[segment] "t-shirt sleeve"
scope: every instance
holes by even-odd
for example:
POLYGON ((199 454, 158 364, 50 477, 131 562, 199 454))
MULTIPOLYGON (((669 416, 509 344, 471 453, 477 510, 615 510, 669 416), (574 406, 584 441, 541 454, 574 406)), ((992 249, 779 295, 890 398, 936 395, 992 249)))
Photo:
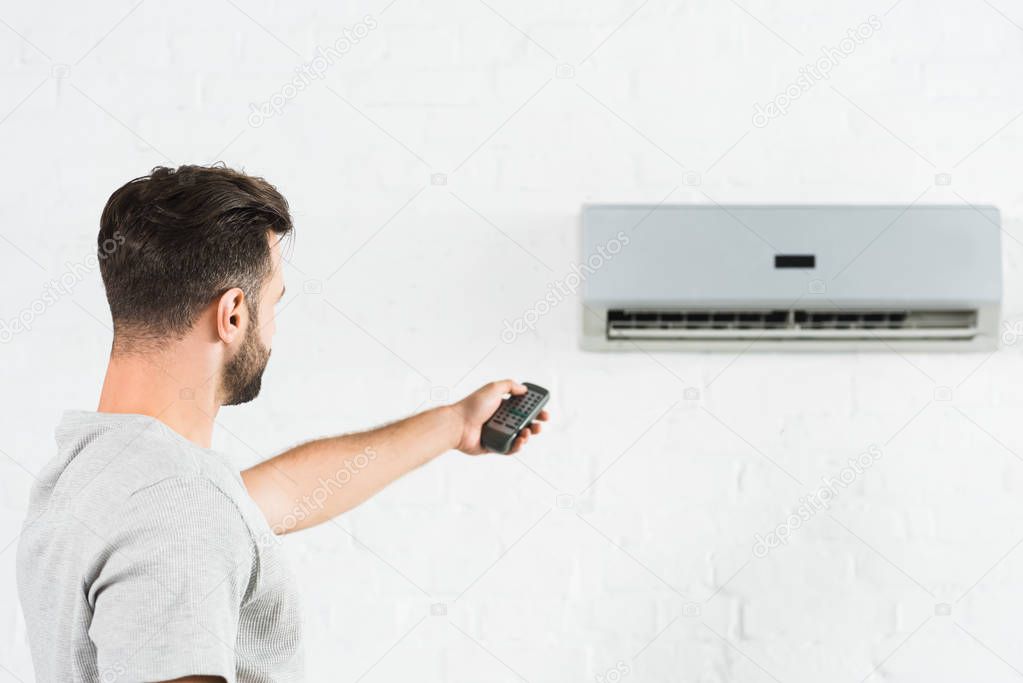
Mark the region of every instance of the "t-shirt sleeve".
POLYGON ((256 552, 250 532, 234 502, 210 481, 196 476, 167 479, 134 493, 110 530, 93 530, 105 537, 96 577, 87 589, 93 612, 88 634, 95 647, 101 680, 134 681, 163 681, 191 675, 222 676, 227 682, 235 682, 235 648, 240 611, 256 569, 256 552))

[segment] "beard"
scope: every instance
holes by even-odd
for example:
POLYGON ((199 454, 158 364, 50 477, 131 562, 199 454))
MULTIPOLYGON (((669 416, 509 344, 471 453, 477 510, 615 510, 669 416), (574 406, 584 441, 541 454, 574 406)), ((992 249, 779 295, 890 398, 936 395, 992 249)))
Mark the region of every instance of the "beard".
POLYGON ((239 351, 225 364, 221 385, 221 394, 224 398, 222 405, 238 405, 251 401, 257 397, 261 388, 261 380, 270 356, 270 350, 265 347, 260 340, 255 316, 250 316, 251 323, 239 351))

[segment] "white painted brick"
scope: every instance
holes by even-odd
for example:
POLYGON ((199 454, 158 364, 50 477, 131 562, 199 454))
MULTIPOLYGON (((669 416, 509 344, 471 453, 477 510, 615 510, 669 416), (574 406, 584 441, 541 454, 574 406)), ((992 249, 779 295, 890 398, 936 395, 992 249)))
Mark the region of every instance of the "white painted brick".
MULTIPOLYGON (((1023 439, 1018 433, 1023 344, 993 355, 768 354, 584 354, 578 350, 578 298, 567 298, 512 344, 500 341, 505 321, 524 314, 578 259, 578 209, 583 202, 671 201, 908 203, 929 186, 923 203, 994 203, 1005 219, 1006 320, 1022 320, 1023 208, 1017 164, 1023 145, 1018 78, 1023 55, 1018 28, 988 5, 912 0, 870 8, 854 3, 642 3, 564 1, 533 6, 500 1, 443 6, 415 0, 304 5, 262 0, 232 3, 143 4, 102 40, 133 3, 50 9, 6 3, 0 17, 0 141, 5 151, 0 231, 41 266, 0 241, 0 319, 9 321, 90 249, 103 202, 118 185, 160 163, 221 159, 271 179, 291 199, 299 229, 286 277, 295 299, 282 314, 264 395, 249 407, 224 411, 215 444, 244 466, 309 437, 370 427, 420 409, 438 386, 455 398, 496 377, 531 379, 551 388, 553 422, 519 460, 447 456, 413 473, 341 520, 328 524, 286 540, 305 601, 309 680, 327 680, 594 680, 624 662, 627 680, 759 680, 814 681, 879 678, 897 681, 1009 680, 1018 667, 1019 557, 1023 439), (873 12, 884 27, 765 128, 752 126, 753 107, 783 91, 803 67, 873 12), (873 443, 884 455, 820 513, 765 558, 752 558, 754 536, 774 530, 815 489, 873 443), (368 14, 380 25, 272 118, 252 127, 250 106, 277 94, 301 66, 368 14), (71 69, 21 102, 51 71, 51 60, 71 69), (561 63, 574 68, 526 103, 561 63), (384 657, 389 648, 441 602, 448 614, 428 617, 384 657), (678 617, 689 600, 700 605, 700 617, 678 617), (952 173, 951 187, 933 186, 938 172, 952 173), (952 604, 952 618, 934 615, 937 602, 952 604), (699 172, 699 185, 684 185, 685 171, 699 172), (699 400, 684 400, 685 387, 699 387, 699 400), (935 399, 939 387, 951 387, 951 401, 935 399), (796 484, 764 455, 801 480, 796 484)), ((53 453, 52 430, 62 408, 93 408, 111 335, 102 290, 95 273, 33 321, 33 330, 0 347, 5 422, 0 448, 35 473, 53 453)), ((14 545, 0 553, 0 664, 25 681, 33 676, 14 584, 14 545)), ((30 474, 0 455, 0 516, 12 539, 27 503, 30 474)), ((993 3, 1018 25, 1023 14, 1009 3, 993 3)))

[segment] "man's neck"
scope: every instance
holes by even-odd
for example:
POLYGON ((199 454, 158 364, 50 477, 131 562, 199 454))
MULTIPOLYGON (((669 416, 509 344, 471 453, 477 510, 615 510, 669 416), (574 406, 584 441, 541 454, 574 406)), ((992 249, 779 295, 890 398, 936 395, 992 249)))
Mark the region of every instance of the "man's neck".
POLYGON ((159 351, 135 353, 114 353, 110 358, 97 411, 108 413, 129 413, 147 415, 157 419, 182 436, 203 448, 210 448, 214 423, 219 407, 217 388, 219 380, 213 363, 196 362, 204 356, 189 350, 189 341, 181 341, 159 351))

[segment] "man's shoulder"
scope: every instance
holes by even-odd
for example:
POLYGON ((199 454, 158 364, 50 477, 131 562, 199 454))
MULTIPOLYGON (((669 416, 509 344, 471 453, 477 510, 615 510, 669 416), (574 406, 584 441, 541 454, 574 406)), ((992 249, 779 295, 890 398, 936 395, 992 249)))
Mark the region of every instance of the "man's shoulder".
POLYGON ((51 495, 55 500, 76 501, 75 507, 87 516, 93 510, 99 513, 120 509, 133 497, 145 491, 148 498, 171 495, 181 488, 206 491, 218 490, 229 500, 237 497, 238 475, 224 456, 188 443, 181 437, 170 434, 168 428, 154 421, 124 426, 98 435, 86 445, 67 463, 56 479, 51 495))
POLYGON ((159 558, 163 552, 179 553, 186 558, 200 552, 225 555, 242 564, 254 558, 258 550, 251 521, 238 504, 245 491, 237 472, 223 456, 188 444, 180 437, 164 433, 161 425, 138 429, 141 420, 124 427, 86 431, 45 468, 34 486, 31 505, 23 527, 19 552, 19 573, 29 578, 38 566, 65 567, 66 571, 80 577, 94 576, 120 549, 128 549, 127 556, 159 558))

